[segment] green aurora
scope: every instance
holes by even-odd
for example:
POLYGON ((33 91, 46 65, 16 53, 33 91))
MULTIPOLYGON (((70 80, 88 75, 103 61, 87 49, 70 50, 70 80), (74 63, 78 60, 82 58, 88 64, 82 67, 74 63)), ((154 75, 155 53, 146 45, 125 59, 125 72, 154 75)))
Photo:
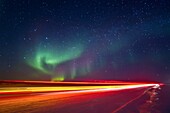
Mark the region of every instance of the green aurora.
MULTIPOLYGON (((80 45, 76 45, 63 48, 62 49, 58 47, 45 47, 47 48, 41 47, 37 48, 35 55, 32 56, 31 59, 27 60, 27 63, 33 68, 40 71, 41 72, 45 74, 47 74, 51 76, 52 78, 52 80, 57 80, 62 81, 66 78, 65 77, 63 74, 55 72, 55 70, 57 67, 59 65, 65 62, 76 59, 76 58, 80 57, 83 52, 84 48, 83 46, 79 44, 80 45)), ((75 78, 75 75, 74 76, 75 78)))

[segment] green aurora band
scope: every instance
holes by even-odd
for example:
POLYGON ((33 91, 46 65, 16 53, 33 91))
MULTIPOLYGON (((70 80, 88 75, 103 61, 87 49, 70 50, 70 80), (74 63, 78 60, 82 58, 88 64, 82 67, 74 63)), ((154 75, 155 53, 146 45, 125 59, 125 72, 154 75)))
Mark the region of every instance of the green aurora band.
POLYGON ((76 59, 76 58, 80 57, 84 49, 84 47, 83 46, 79 44, 80 45, 76 45, 69 47, 62 48, 56 47, 49 47, 47 48, 39 47, 31 59, 27 60, 27 63, 33 68, 40 71, 41 72, 45 74, 51 75, 53 81, 54 80, 62 81, 66 78, 65 77, 63 74, 55 72, 55 70, 57 67, 59 65, 65 62, 76 59))
MULTIPOLYGON (((64 44, 50 43, 42 42, 36 49, 34 54, 30 57, 27 57, 31 59, 27 59, 27 64, 33 68, 37 70, 38 74, 35 75, 43 75, 45 74, 50 76, 52 81, 59 81, 74 79, 78 76, 85 76, 92 72, 93 71, 97 70, 105 66, 107 61, 100 56, 107 56, 108 52, 108 48, 107 50, 106 47, 98 48, 100 51, 100 55, 92 54, 96 52, 92 47, 90 51, 86 55, 88 56, 82 56, 85 55, 81 53, 86 52, 87 52, 85 47, 88 47, 81 44, 80 43, 82 42, 76 43, 72 43, 77 41, 72 41, 74 42, 64 44), (96 67, 97 64, 97 69, 96 67)), ((113 54, 114 54, 120 50, 127 45, 128 40, 121 40, 117 41, 111 45, 110 46, 109 52, 113 54)), ((118 64, 114 64, 113 67, 114 68, 118 66, 118 64)))

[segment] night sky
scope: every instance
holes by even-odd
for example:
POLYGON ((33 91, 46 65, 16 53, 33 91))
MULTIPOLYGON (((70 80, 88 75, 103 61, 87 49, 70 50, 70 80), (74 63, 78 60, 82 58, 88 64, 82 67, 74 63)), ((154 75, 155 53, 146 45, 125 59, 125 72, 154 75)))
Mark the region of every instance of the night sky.
POLYGON ((0 0, 0 80, 57 80, 61 81, 66 80, 148 80, 166 82, 170 82, 170 0, 0 0))

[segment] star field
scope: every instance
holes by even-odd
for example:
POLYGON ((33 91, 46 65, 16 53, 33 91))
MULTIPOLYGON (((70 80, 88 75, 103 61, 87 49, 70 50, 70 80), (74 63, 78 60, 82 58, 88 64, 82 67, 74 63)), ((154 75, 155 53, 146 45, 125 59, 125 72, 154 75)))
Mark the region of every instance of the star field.
POLYGON ((96 80, 105 79, 110 80, 114 79, 123 80, 143 80, 170 81, 169 77, 170 71, 170 38, 170 2, 167 0, 133 0, 129 1, 125 0, 35 0, 12 0, 8 1, 2 0, 0 2, 0 53, 0 79, 43 80, 96 80))

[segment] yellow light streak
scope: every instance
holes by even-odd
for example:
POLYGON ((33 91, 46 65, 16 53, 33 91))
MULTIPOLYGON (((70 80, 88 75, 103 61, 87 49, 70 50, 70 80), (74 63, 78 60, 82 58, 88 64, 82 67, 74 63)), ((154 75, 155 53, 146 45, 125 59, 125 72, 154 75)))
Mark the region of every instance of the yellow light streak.
POLYGON ((108 91, 119 90, 130 89, 134 88, 149 87, 154 87, 158 85, 159 84, 134 84, 130 85, 112 85, 106 86, 108 85, 104 86, 57 86, 53 87, 55 86, 49 87, 8 87, 0 88, 0 94, 11 93, 29 92, 53 92, 51 91, 55 92, 54 91, 58 92, 65 91, 81 91, 85 90, 89 91, 87 90, 91 91, 89 90, 108 91))

